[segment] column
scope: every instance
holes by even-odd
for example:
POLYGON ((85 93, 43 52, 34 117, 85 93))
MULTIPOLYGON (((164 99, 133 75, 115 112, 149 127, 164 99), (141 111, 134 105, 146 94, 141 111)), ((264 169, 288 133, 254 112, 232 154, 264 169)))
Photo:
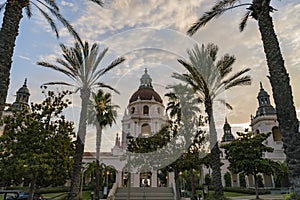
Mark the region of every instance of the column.
POLYGON ((123 178, 122 175, 122 171, 117 171, 116 176, 116 182, 118 186, 118 187, 122 187, 123 178))
POLYGON ((175 176, 174 172, 169 172, 168 175, 169 175, 168 178, 168 187, 171 187, 175 185, 175 176))
POLYGON ((139 173, 133 173, 131 174, 133 177, 133 182, 132 187, 140 187, 140 178, 139 173))
POLYGON ((152 173, 151 180, 151 187, 157 187, 157 170, 154 170, 150 173, 152 173))

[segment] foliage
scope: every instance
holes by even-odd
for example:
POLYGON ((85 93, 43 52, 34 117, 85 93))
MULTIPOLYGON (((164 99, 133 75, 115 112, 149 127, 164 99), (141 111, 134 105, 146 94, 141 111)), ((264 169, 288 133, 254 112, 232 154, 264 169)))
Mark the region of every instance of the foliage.
POLYGON ((239 179, 240 187, 241 187, 245 188, 246 186, 246 178, 244 173, 239 173, 239 179))
POLYGON ((264 186, 263 182, 263 178, 261 174, 258 174, 257 177, 257 185, 259 188, 263 188, 264 186))
POLYGON ((235 140, 230 143, 226 144, 221 147, 225 149, 226 158, 230 163, 229 168, 232 172, 237 173, 243 172, 247 175, 257 175, 258 173, 273 174, 276 168, 277 163, 269 159, 263 157, 264 152, 273 152, 273 148, 265 145, 263 142, 269 137, 271 133, 265 134, 261 133, 254 136, 251 132, 246 134, 242 133, 237 133, 239 137, 235 140))
POLYGON ((225 185, 225 187, 231 187, 232 185, 231 180, 232 182, 231 177, 231 176, 230 172, 227 171, 224 175, 225 185))
POLYGON ((212 184, 212 178, 210 174, 206 174, 205 177, 205 181, 204 179, 205 183, 205 184, 210 185, 212 184))
POLYGON ((105 93, 101 90, 98 90, 97 94, 93 94, 93 102, 89 100, 88 109, 88 121, 87 119, 88 124, 92 124, 96 126, 96 159, 95 190, 95 195, 96 199, 99 199, 99 191, 102 187, 100 184, 100 169, 101 171, 100 164, 100 154, 102 134, 102 130, 106 125, 112 126, 112 125, 115 121, 117 114, 116 108, 120 107, 112 104, 111 94, 109 93, 105 93))
POLYGON ((71 181, 71 193, 78 194, 80 181, 80 173, 85 142, 87 121, 87 115, 88 103, 93 89, 98 88, 107 88, 117 92, 114 88, 100 81, 100 78, 125 60, 125 58, 123 57, 118 58, 111 62, 108 66, 99 69, 99 65, 109 49, 107 48, 101 51, 99 45, 95 42, 91 47, 87 41, 82 44, 76 42, 74 47, 68 47, 63 44, 60 45, 62 51, 63 51, 62 58, 57 58, 56 61, 57 64, 53 64, 45 62, 38 62, 37 64, 64 74, 74 82, 69 83, 65 82, 57 81, 46 83, 43 85, 64 85, 74 87, 75 92, 80 91, 81 107, 76 146, 74 157, 73 171, 71 181))
MULTIPOLYGON (((273 152, 273 148, 265 145, 264 142, 270 135, 271 133, 266 134, 262 133, 255 135, 251 133, 237 133, 239 136, 239 138, 229 143, 222 146, 225 150, 226 157, 230 164, 228 169, 234 173, 243 173, 246 175, 253 175, 255 181, 255 185, 256 191, 259 186, 258 184, 260 179, 256 176, 260 173, 268 174, 266 175, 274 174, 278 167, 278 163, 270 159, 264 158, 263 154, 266 152, 273 152)), ((257 195, 258 198, 258 192, 257 195)))
POLYGON ((70 178, 72 162, 72 156, 74 152, 74 145, 72 141, 74 134, 73 122, 66 120, 63 111, 71 103, 68 99, 64 99, 70 92, 64 92, 56 94, 50 90, 46 95, 46 99, 41 103, 32 103, 30 111, 27 110, 19 111, 12 109, 12 114, 4 118, 5 127, 4 132, 0 139, 0 146, 1 152, 0 156, 1 166, 1 171, 6 176, 1 176, 2 186, 6 186, 3 182, 18 185, 22 183, 40 186, 53 186, 64 185, 66 180, 70 178))
MULTIPOLYGON (((35 12, 41 14, 36 18, 42 17, 47 21, 51 28, 58 38, 59 34, 55 19, 56 19, 69 31, 74 38, 82 44, 78 35, 71 24, 64 17, 61 13, 58 5, 57 1, 51 0, 5 0, 0 2, 0 12, 4 11, 0 33, 0 58, 1 56, 0 65, 1 72, 0 75, 0 89, 0 118, 1 118, 5 103, 7 95, 9 84, 9 80, 12 63, 12 58, 14 53, 14 49, 16 42, 17 37, 19 33, 20 25, 23 18, 23 11, 30 19, 35 12), (37 9, 34 11, 32 10, 37 9)), ((103 2, 100 0, 89 0, 101 6, 103 6, 103 2)))
POLYGON ((235 57, 227 54, 217 61, 218 46, 209 43, 206 47, 203 44, 201 48, 196 44, 192 50, 188 49, 187 53, 189 57, 189 62, 178 58, 178 62, 188 71, 182 74, 175 73, 171 76, 186 83, 192 88, 199 101, 204 104, 206 113, 208 117, 210 138, 211 160, 212 173, 214 182, 215 194, 215 199, 221 199, 224 197, 220 167, 220 152, 217 140, 217 133, 215 125, 213 107, 214 102, 218 101, 224 104, 229 109, 233 108, 223 99, 216 98, 224 91, 237 86, 249 85, 251 83, 251 79, 248 75, 244 75, 251 69, 247 68, 232 74, 233 69, 232 65, 235 61, 235 57))
POLYGON ((276 107, 276 113, 280 131, 283 137, 283 147, 286 154, 286 159, 289 170, 289 180, 295 194, 300 196, 300 173, 299 169, 300 165, 300 145, 299 122, 294 104, 289 74, 286 69, 284 60, 276 33, 274 27, 273 18, 272 20, 271 13, 275 10, 271 5, 271 0, 266 1, 256 0, 252 0, 248 3, 243 3, 238 0, 219 0, 214 4, 210 10, 206 12, 191 26, 187 32, 187 34, 192 35, 201 27, 205 26, 210 21, 228 11, 238 7, 246 6, 247 10, 239 25, 240 31, 243 31, 247 23, 248 18, 251 17, 257 22, 263 46, 269 73, 268 77, 270 81, 273 93, 273 96, 276 107))

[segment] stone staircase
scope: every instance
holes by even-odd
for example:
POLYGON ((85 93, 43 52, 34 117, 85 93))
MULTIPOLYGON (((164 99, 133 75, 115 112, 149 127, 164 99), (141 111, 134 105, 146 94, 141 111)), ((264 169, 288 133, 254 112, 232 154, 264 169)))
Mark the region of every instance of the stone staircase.
MULTIPOLYGON (((130 188, 130 200, 174 200, 174 194, 172 188, 164 187, 160 187, 154 188, 148 187, 142 188, 144 187, 137 188, 139 187, 134 187, 130 188)), ((118 188, 115 194, 115 200, 128 200, 128 188, 118 188)))

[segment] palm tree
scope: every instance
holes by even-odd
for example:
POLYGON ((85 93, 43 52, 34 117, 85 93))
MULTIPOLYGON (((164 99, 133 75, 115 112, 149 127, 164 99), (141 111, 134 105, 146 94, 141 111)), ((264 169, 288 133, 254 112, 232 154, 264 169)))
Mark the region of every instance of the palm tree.
POLYGON ((197 22, 192 25, 188 31, 188 35, 192 35, 201 27, 202 27, 212 19, 219 16, 228 10, 242 6, 247 6, 247 11, 240 24, 240 31, 243 31, 250 16, 258 22, 258 26, 261 36, 265 53, 270 76, 269 77, 273 93, 273 96, 276 107, 277 119, 278 119, 280 131, 283 136, 283 145, 287 158, 287 162, 289 170, 289 177, 296 194, 300 195, 300 171, 298 170, 300 166, 300 137, 298 130, 299 125, 293 100, 292 91, 290 84, 290 79, 284 64, 284 60, 280 48, 277 36, 275 32, 272 18, 270 14, 275 9, 270 6, 272 0, 253 0, 248 3, 242 3, 238 0, 221 0, 214 5, 211 10, 205 13, 197 22))
MULTIPOLYGON (((197 97, 195 97, 193 89, 187 85, 185 85, 181 84, 171 85, 166 88, 168 89, 172 89, 172 91, 164 95, 168 97, 168 101, 166 111, 169 112, 170 118, 174 120, 175 127, 175 131, 180 130, 183 134, 185 141, 185 149, 188 155, 190 153, 188 150, 191 146, 197 134, 196 134, 198 127, 198 123, 195 122, 198 120, 197 114, 198 116, 200 113, 199 105, 199 101, 197 97)), ((178 200, 180 196, 179 185, 179 170, 175 169, 175 174, 176 196, 178 200)), ((195 186, 194 184, 193 177, 191 177, 192 198, 195 198, 196 194, 195 186)), ((173 168, 176 168, 175 163, 175 161, 173 168)), ((183 156, 178 159, 182 160, 183 156)), ((194 169, 190 168, 191 172, 194 169)))
POLYGON ((89 106, 89 111, 88 124, 92 124, 96 126, 97 133, 96 136, 96 174, 95 195, 97 200, 100 199, 99 196, 99 182, 100 156, 101 142, 102 134, 102 130, 106 125, 112 126, 112 124, 116 122, 115 121, 117 114, 116 108, 120 107, 116 105, 112 105, 111 98, 111 94, 109 93, 104 93, 101 89, 100 91, 99 89, 97 94, 93 94, 93 101, 89 106))
POLYGON ((76 148, 74 156, 73 172, 71 180, 71 194, 78 194, 79 189, 80 177, 80 171, 81 167, 85 141, 87 120, 87 109, 88 103, 91 93, 94 88, 104 87, 112 90, 118 92, 110 86, 105 84, 99 80, 101 76, 123 62, 126 59, 122 57, 115 59, 111 64, 99 70, 98 66, 108 50, 108 47, 101 52, 99 52, 99 46, 95 42, 90 48, 88 42, 84 42, 81 46, 77 41, 74 47, 67 47, 61 43, 60 46, 63 52, 63 58, 57 58, 56 61, 58 65, 52 64, 45 62, 38 62, 37 64, 54 70, 62 73, 70 78, 74 83, 59 82, 61 81, 45 83, 44 85, 56 85, 58 84, 63 85, 70 86, 75 88, 75 92, 80 91, 81 104, 81 108, 77 138, 76 143, 76 148))
MULTIPOLYGON (((45 18, 50 25, 52 29, 56 34, 57 38, 59 35, 58 30, 54 20, 52 19, 51 15, 58 19, 67 30, 76 38, 78 38, 77 34, 67 20, 62 16, 55 0, 7 0, 0 4, 0 12, 5 8, 2 25, 0 32, 0 84, 0 116, 1 118, 5 104, 9 85, 10 69, 11 71, 12 59, 16 39, 19 33, 19 25, 23 17, 22 13, 24 9, 29 19, 33 15, 32 11, 32 7, 35 7, 45 18)), ((90 0, 101 6, 103 5, 102 1, 98 0, 90 0)))
POLYGON ((213 44, 209 44, 205 49, 204 45, 200 48, 196 44, 193 50, 187 50, 189 57, 189 62, 178 58, 178 60, 189 73, 181 74, 175 73, 171 76, 187 83, 191 86, 201 102, 204 103, 205 111, 208 116, 210 138, 211 156, 211 164, 213 172, 213 176, 215 193, 215 199, 223 199, 223 188, 221 180, 220 165, 220 152, 218 147, 216 127, 215 126, 213 110, 213 102, 217 100, 225 104, 229 110, 233 108, 223 99, 216 99, 216 97, 226 90, 230 89, 237 86, 248 85, 251 83, 251 78, 247 75, 244 74, 251 69, 247 68, 232 75, 229 74, 232 72, 232 65, 236 59, 234 57, 227 54, 218 61, 216 61, 216 56, 219 48, 213 44))

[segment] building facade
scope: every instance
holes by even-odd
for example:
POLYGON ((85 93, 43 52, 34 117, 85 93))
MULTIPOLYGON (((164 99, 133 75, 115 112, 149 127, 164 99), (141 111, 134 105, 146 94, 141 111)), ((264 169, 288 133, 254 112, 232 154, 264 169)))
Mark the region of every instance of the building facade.
MULTIPOLYGON (((130 180, 130 187, 156 187, 161 186, 157 170, 146 171, 142 172, 134 172, 129 175, 126 169, 126 160, 122 159, 126 152, 127 148, 127 137, 130 136, 135 138, 140 137, 147 137, 152 136, 168 123, 168 119, 161 96, 154 90, 152 83, 152 79, 148 73, 146 68, 140 79, 140 84, 137 90, 130 97, 127 108, 126 107, 122 121, 122 135, 117 134, 114 147, 111 150, 111 152, 102 152, 100 156, 101 158, 100 162, 113 167, 117 170, 116 181, 119 187, 127 187, 130 180)), ((84 155, 84 162, 91 162, 95 160, 95 154, 87 152, 84 155)), ((167 186, 171 186, 174 181, 172 174, 169 174, 167 186)))
MULTIPOLYGON (((264 89, 262 84, 260 82, 260 90, 257 97, 258 102, 258 106, 255 116, 251 115, 251 120, 250 122, 251 130, 254 134, 265 133, 272 133, 270 137, 265 140, 265 144, 273 148, 275 150, 270 153, 268 152, 264 154, 264 157, 276 161, 280 162, 284 162, 286 158, 283 149, 282 136, 279 129, 278 124, 275 108, 271 105, 270 101, 270 97, 268 93, 264 89)), ((261 174, 263 184, 265 188, 288 187, 289 185, 287 177, 283 177, 279 181, 275 182, 275 178, 271 175, 261 174)), ((225 185, 225 181, 224 177, 225 173, 230 172, 231 176, 232 183, 230 184, 234 187, 239 187, 241 186, 238 174, 233 174, 228 170, 229 162, 225 158, 224 150, 222 149, 221 160, 224 164, 221 168, 221 170, 223 185, 225 185)), ((231 131, 231 128, 226 118, 223 130, 223 136, 221 142, 223 144, 233 141, 234 137, 231 131)), ((246 187, 255 187, 254 177, 249 175, 246 179, 246 187)))

